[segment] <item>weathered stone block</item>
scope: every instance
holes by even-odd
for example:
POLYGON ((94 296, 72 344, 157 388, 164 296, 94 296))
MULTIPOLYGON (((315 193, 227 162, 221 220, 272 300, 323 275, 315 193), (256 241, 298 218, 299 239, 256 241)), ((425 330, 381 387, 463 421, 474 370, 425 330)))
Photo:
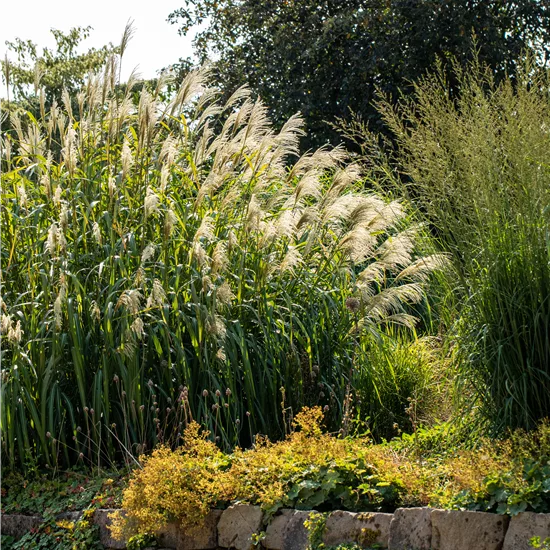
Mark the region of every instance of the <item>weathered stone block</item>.
POLYGON ((389 542, 389 550, 430 550, 432 541, 432 528, 431 517, 432 509, 428 508, 414 507, 416 508, 400 508, 395 511, 390 525, 389 542))
POLYGON ((550 536, 550 514, 540 514, 529 512, 524 512, 512 517, 504 541, 503 550, 532 550, 529 540, 536 536, 540 537, 541 541, 550 536))
POLYGON ((336 546, 347 543, 355 543, 367 547, 376 544, 388 549, 390 526, 393 514, 381 513, 355 513, 344 511, 334 511, 328 517, 326 523, 326 529, 323 541, 327 546, 336 546))
POLYGON ((228 508, 222 512, 218 525, 218 543, 220 547, 227 548, 234 548, 238 550, 251 550, 253 544, 252 539, 252 535, 261 532, 263 514, 259 506, 236 504, 228 508))
POLYGON ((169 524, 161 529, 158 535, 158 540, 160 545, 177 549, 178 550, 212 550, 218 548, 218 541, 217 526, 222 513, 222 510, 214 510, 209 513, 201 524, 197 526, 189 528, 184 528, 180 525, 176 523, 169 524))
POLYGON ((1 516, 1 534, 11 536, 16 540, 22 537, 33 529, 35 529, 39 527, 43 520, 40 516, 31 516, 19 514, 7 514, 1 516))
POLYGON ((289 509, 282 509, 280 514, 274 517, 269 524, 266 530, 266 536, 262 543, 264 547, 270 550, 305 550, 308 544, 309 534, 304 524, 311 512, 307 511, 300 511, 289 509))
POLYGON ((295 511, 290 509, 282 509, 279 514, 273 517, 269 523, 266 530, 266 536, 262 542, 263 546, 271 550, 283 550, 285 536, 288 524, 295 511))
POLYGON ((503 545, 510 517, 488 513, 465 511, 433 510, 431 515, 432 527, 432 550, 501 550, 503 545))
POLYGON ((111 532, 109 527, 113 521, 108 516, 117 510, 109 509, 97 509, 94 513, 94 523, 99 527, 100 533, 100 540, 104 547, 108 549, 119 550, 124 550, 126 547, 126 541, 118 541, 111 536, 111 532))

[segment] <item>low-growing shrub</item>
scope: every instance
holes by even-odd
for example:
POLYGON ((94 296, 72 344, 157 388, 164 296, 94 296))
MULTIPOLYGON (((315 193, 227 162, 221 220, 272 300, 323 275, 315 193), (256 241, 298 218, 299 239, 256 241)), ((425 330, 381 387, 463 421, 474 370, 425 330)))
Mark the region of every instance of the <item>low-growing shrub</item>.
POLYGON ((433 506, 514 514, 527 510, 545 512, 550 510, 550 424, 544 423, 531 433, 516 432, 507 439, 499 441, 483 440, 476 449, 448 448, 445 453, 437 452, 419 455, 412 439, 375 445, 367 438, 336 437, 322 430, 323 415, 319 408, 303 410, 295 419, 295 430, 283 441, 273 443, 265 439, 259 439, 253 449, 236 449, 231 455, 224 454, 193 426, 185 433, 185 445, 174 452, 162 447, 143 460, 142 468, 136 468, 124 492, 123 505, 127 513, 116 518, 114 531, 117 536, 135 532, 153 534, 165 523, 176 520, 188 525, 197 525, 210 509, 227 506, 231 500, 261 505, 268 519, 282 507, 324 512, 336 509, 356 511, 392 511, 399 506, 433 506))

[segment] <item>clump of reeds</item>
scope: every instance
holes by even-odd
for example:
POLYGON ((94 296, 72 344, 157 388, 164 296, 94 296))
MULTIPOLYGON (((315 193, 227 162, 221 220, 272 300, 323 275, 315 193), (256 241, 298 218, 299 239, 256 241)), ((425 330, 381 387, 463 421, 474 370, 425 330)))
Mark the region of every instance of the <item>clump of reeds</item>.
POLYGON ((218 93, 203 70, 191 72, 168 102, 160 98, 166 79, 162 76, 155 90, 145 87, 134 101, 132 78, 123 88, 117 86, 117 62, 113 58, 102 75, 91 75, 74 103, 68 96, 39 117, 12 117, 13 131, 2 136, 4 154, 2 180, 2 332, 4 336, 1 409, 2 449, 13 466, 31 460, 52 466, 83 461, 97 465, 151 449, 159 440, 176 446, 185 426, 193 419, 205 425, 221 445, 247 444, 258 431, 276 436, 284 433, 279 388, 286 388, 286 409, 314 403, 330 407, 333 424, 340 423, 346 385, 354 376, 371 377, 360 343, 376 336, 389 323, 411 327, 414 321, 408 306, 421 301, 427 276, 439 259, 435 256, 419 257, 416 244, 419 230, 409 222, 402 204, 363 190, 357 165, 349 164, 343 149, 322 149, 297 156, 303 121, 295 115, 277 133, 271 126, 265 106, 242 87, 224 105, 217 101, 218 93), (354 309, 345 307, 350 296, 357 300, 354 309))

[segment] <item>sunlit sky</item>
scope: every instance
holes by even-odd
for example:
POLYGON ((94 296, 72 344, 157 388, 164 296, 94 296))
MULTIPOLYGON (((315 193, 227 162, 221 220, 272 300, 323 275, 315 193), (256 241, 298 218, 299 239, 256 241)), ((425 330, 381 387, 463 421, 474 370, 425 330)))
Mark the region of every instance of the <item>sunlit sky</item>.
MULTIPOLYGON (((122 68, 122 80, 126 78, 137 65, 143 78, 150 78, 156 76, 156 71, 178 61, 179 58, 191 55, 191 37, 182 37, 178 35, 176 26, 169 24, 166 20, 169 14, 184 3, 180 0, 156 0, 149 2, 122 0, 94 0, 86 2, 78 2, 66 0, 25 0, 4 2, 0 15, 0 52, 3 59, 7 50, 5 40, 13 41, 17 37, 26 40, 30 39, 41 48, 55 46, 55 41, 49 29, 54 28, 67 32, 72 27, 89 25, 93 27, 89 37, 82 45, 81 51, 85 51, 90 47, 99 47, 110 42, 118 45, 128 19, 134 19, 135 33, 124 56, 122 68)), ((0 96, 5 97, 5 89, 1 89, 0 96)))

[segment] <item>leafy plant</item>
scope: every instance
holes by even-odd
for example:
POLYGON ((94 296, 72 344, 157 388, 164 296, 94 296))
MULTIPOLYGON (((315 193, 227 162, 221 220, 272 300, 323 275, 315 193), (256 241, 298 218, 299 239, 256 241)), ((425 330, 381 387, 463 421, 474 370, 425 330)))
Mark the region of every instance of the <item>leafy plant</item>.
POLYGON ((46 475, 26 478, 19 474, 4 474, 2 481, 2 498, 1 507, 2 513, 35 514, 54 517, 63 512, 77 511, 92 507, 116 507, 120 505, 123 480, 119 473, 111 473, 109 477, 97 475, 91 477, 88 473, 76 472, 68 472, 54 476, 46 475))
POLYGON ((75 521, 60 520, 56 521, 54 519, 43 522, 38 529, 33 529, 18 540, 2 540, 3 547, 9 550, 25 550, 29 548, 38 549, 75 550, 102 550, 103 546, 100 541, 99 536, 99 528, 90 520, 94 510, 87 510, 79 520, 75 521))
POLYGON ((548 550, 550 547, 550 537, 545 538, 542 542, 540 538, 541 537, 535 536, 537 537, 532 537, 529 542, 530 542, 530 546, 534 548, 540 548, 544 550, 548 550))
MULTIPOLYGON (((443 453, 439 450, 426 452, 420 457, 413 438, 375 445, 366 437, 344 438, 324 433, 321 408, 306 409, 296 415, 294 429, 285 440, 274 443, 258 439, 254 448, 225 454, 207 439, 208 434, 199 435, 197 424, 185 433, 185 444, 175 452, 162 447, 143 460, 143 465, 131 475, 122 503, 127 513, 115 518, 114 533, 118 537, 134 533, 153 533, 167 522, 178 521, 190 527, 197 526, 211 509, 226 506, 231 501, 245 502, 261 506, 268 521, 281 507, 316 511, 310 522, 316 543, 322 543, 323 513, 338 509, 366 512, 373 511, 392 511, 401 506, 426 506, 478 510, 514 515, 522 511, 546 512, 550 507, 550 431, 548 423, 543 423, 530 433, 517 431, 504 440, 482 440, 474 450, 456 446, 443 453)), ((371 545, 370 533, 365 532, 363 542, 371 545)))
POLYGON ((326 530, 326 526, 327 514, 318 513, 312 512, 304 522, 304 525, 308 532, 308 543, 307 550, 318 550, 326 547, 323 541, 324 534, 326 530))

